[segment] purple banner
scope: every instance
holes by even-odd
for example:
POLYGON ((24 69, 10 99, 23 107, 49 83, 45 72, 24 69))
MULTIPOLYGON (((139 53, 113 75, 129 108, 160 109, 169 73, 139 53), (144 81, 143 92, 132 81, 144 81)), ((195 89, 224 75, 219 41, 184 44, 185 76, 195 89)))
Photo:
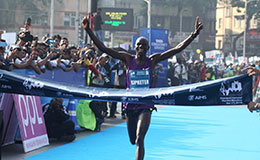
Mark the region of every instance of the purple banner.
POLYGON ((22 139, 23 141, 24 151, 27 152, 49 144, 44 119, 42 112, 42 108, 40 100, 40 97, 25 95, 27 96, 23 95, 13 94, 15 104, 21 132, 22 139))
POLYGON ((4 93, 1 100, 0 109, 3 110, 3 124, 2 129, 3 127, 2 134, 1 145, 4 146, 6 145, 15 143, 15 139, 18 129, 18 122, 14 105, 13 101, 13 97, 12 94, 4 93))

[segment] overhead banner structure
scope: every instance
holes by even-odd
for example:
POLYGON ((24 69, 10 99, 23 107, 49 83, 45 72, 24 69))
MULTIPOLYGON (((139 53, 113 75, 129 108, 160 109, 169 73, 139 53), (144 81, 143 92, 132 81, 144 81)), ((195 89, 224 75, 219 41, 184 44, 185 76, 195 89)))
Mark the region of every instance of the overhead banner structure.
POLYGON ((135 89, 127 89, 99 88, 70 85, 72 84, 58 83, 53 81, 49 81, 38 78, 33 78, 10 72, 2 70, 0 70, 0 92, 39 96, 48 97, 56 97, 71 98, 86 99, 106 101, 123 102, 131 103, 148 104, 173 105, 188 105, 192 106, 215 105, 237 105, 248 104, 252 99, 252 78, 247 75, 244 75, 209 81, 193 84, 174 87, 153 88, 135 89))

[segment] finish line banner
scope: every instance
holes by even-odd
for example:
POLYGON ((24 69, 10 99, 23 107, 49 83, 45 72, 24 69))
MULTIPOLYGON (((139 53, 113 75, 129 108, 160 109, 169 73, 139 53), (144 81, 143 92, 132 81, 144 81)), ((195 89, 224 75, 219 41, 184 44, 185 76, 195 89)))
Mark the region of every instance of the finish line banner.
POLYGON ((249 77, 247 74, 243 75, 199 83, 174 87, 138 89, 124 89, 102 88, 79 86, 40 79, 41 78, 33 78, 15 73, 2 70, 0 70, 0 92, 39 96, 48 97, 55 97, 70 98, 83 99, 107 101, 122 102, 145 104, 175 105, 203 106, 206 105, 247 105, 252 99, 252 77, 249 77))

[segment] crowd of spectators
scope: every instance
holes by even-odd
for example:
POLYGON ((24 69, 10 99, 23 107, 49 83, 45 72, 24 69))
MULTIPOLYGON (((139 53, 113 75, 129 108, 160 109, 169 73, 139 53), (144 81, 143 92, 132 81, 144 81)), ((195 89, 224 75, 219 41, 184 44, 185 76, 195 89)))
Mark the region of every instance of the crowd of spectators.
MULTIPOLYGON (((247 65, 245 65, 245 63, 240 64, 235 64, 235 65, 231 63, 227 65, 228 64, 218 64, 212 65, 208 64, 203 61, 196 61, 191 63, 187 63, 183 58, 177 58, 177 60, 175 63, 169 62, 168 65, 168 69, 167 76, 169 84, 169 86, 176 86, 180 85, 189 84, 200 82, 222 78, 230 77, 238 75, 246 74, 247 73, 246 69, 247 65)), ((256 64, 250 64, 247 66, 252 65, 258 67, 260 67, 260 61, 257 61, 256 64)))

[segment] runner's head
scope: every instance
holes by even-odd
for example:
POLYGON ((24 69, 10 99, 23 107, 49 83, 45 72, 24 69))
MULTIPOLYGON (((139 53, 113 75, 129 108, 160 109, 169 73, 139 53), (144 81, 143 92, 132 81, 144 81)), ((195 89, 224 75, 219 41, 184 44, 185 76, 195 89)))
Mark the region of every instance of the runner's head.
POLYGON ((148 40, 144 37, 140 37, 136 40, 135 47, 135 48, 137 56, 142 56, 146 55, 146 54, 149 49, 149 45, 148 40))

